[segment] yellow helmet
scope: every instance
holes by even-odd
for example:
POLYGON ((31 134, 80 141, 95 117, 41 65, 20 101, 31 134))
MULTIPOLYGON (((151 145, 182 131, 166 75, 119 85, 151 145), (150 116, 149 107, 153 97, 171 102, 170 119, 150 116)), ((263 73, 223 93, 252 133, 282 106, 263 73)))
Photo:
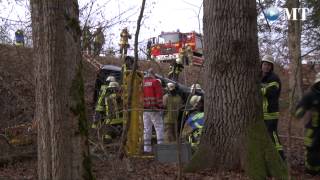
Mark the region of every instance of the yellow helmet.
POLYGON ((193 95, 195 96, 192 96, 189 102, 191 106, 192 105, 194 107, 198 106, 197 105, 200 101, 201 100, 201 96, 193 95))

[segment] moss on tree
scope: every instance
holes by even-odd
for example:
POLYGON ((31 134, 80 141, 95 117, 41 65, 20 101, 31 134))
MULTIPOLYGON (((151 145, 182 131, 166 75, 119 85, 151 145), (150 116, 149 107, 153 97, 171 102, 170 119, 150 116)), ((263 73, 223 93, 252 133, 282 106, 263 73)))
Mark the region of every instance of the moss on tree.
MULTIPOLYGON (((84 85, 82 73, 82 64, 81 61, 76 71, 76 75, 72 82, 72 84, 70 94, 72 98, 71 112, 78 118, 78 124, 80 136, 84 137, 85 141, 85 145, 88 149, 88 123, 86 117, 86 112, 84 94, 84 85)), ((83 178, 87 180, 93 180, 95 179, 92 173, 91 166, 91 161, 89 153, 83 153, 83 165, 84 171, 83 178)))

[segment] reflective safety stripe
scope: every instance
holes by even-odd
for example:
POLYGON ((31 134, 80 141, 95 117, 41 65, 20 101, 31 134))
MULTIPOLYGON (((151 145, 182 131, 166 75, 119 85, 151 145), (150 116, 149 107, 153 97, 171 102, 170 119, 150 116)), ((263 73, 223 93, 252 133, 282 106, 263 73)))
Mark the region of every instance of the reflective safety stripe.
POLYGON ((100 92, 99 97, 97 103, 96 109, 94 110, 99 111, 103 111, 103 107, 102 104, 103 100, 105 97, 107 89, 107 85, 102 85, 100 89, 100 92))
POLYGON ((200 113, 195 114, 192 118, 192 121, 196 121, 198 119, 202 119, 204 116, 204 112, 200 113))
POLYGON ((273 132, 273 138, 274 136, 276 150, 280 151, 283 150, 283 147, 280 143, 277 135, 276 132, 273 132))
POLYGON ((263 100, 263 111, 265 114, 268 110, 268 101, 266 97, 264 95, 263 100))
POLYGON ((310 147, 312 146, 312 138, 314 131, 312 129, 308 128, 307 130, 306 128, 306 134, 305 135, 304 142, 305 146, 310 147))
POLYGON ((99 105, 97 105, 95 111, 103 111, 103 106, 99 105))
POLYGON ((121 118, 117 118, 115 119, 110 119, 106 120, 106 122, 105 123, 109 125, 113 125, 122 124, 123 123, 123 119, 121 118))
POLYGON ((279 112, 274 112, 272 113, 264 113, 264 120, 269 120, 278 119, 279 117, 279 112))
MULTIPOLYGON (((263 112, 266 113, 268 112, 268 108, 269 104, 267 97, 265 96, 268 89, 269 88, 275 86, 273 87, 279 88, 279 86, 280 86, 278 82, 272 82, 270 83, 262 84, 261 93, 262 91, 263 101, 263 112)), ((269 118, 273 119, 277 119, 279 117, 274 118, 276 117, 270 117, 270 116, 265 114, 264 117, 265 115, 264 119, 267 120, 271 119, 269 118)))
POLYGON ((194 125, 198 128, 200 129, 204 127, 197 122, 195 122, 194 125))
POLYGON ((104 139, 112 139, 112 137, 110 135, 106 134, 105 136, 104 134, 104 139))
POLYGON ((312 112, 312 126, 314 127, 318 127, 319 125, 319 121, 318 123, 319 119, 318 121, 319 113, 317 112, 312 112))
POLYGON ((278 89, 279 87, 279 83, 277 82, 271 82, 266 84, 264 85, 266 85, 265 88, 267 89, 273 86, 277 87, 278 89))

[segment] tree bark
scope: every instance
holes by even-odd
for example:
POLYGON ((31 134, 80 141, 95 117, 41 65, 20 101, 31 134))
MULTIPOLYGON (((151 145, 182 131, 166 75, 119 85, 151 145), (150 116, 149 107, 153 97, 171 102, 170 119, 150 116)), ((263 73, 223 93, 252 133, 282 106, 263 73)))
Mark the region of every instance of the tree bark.
MULTIPOLYGON (((290 90, 289 97, 289 108, 290 112, 293 112, 298 102, 301 98, 303 93, 302 86, 302 79, 301 58, 301 25, 300 16, 298 16, 297 20, 288 20, 288 42, 289 54, 290 66, 289 87, 289 92, 290 90)), ((293 8, 299 8, 299 0, 287 0, 287 7, 289 11, 293 8)))
POLYGON ((36 82, 36 102, 35 119, 39 122, 38 127, 38 179, 92 179, 87 137, 87 124, 85 110, 83 82, 81 73, 82 67, 80 49, 80 29, 78 17, 79 9, 77 1, 69 0, 52 0, 48 1, 34 0, 30 0, 31 9, 34 49, 35 54, 34 58, 36 66, 35 70, 36 82))
MULTIPOLYGON (((255 0, 231 0, 227 1, 219 0, 214 1, 208 0, 204 0, 204 43, 205 69, 205 75, 206 83, 204 84, 205 92, 205 123, 198 152, 197 152, 186 170, 191 171, 207 168, 230 169, 237 169, 241 167, 246 169, 249 176, 253 178, 265 178, 267 175, 267 168, 271 163, 281 171, 286 172, 282 165, 280 157, 277 153, 268 135, 262 120, 262 99, 260 91, 260 66, 257 36, 257 17, 256 4, 255 0), (266 162, 269 156, 274 155, 275 159, 281 163, 266 162)), ((272 174, 276 177, 283 177, 280 171, 272 174)))

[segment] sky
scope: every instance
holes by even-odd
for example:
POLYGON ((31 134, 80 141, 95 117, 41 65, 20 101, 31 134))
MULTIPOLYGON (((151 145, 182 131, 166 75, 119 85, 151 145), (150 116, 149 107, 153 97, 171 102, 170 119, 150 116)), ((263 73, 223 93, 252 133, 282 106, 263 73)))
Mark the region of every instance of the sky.
MULTIPOLYGON (((167 32, 175 31, 188 32, 193 31, 202 32, 202 17, 203 15, 202 0, 147 0, 142 25, 140 31, 139 38, 139 42, 142 41, 146 42, 148 38, 157 37, 162 31, 167 32)), ((112 46, 118 45, 119 40, 119 35, 122 28, 128 27, 130 33, 134 35, 136 28, 136 21, 137 21, 142 1, 140 0, 111 0, 107 5, 107 11, 103 14, 108 19, 112 19, 117 16, 123 12, 127 12, 120 17, 123 18, 129 17, 127 22, 121 23, 114 26, 106 31, 105 33, 107 36, 112 38, 112 46)), ((87 0, 79 0, 80 7, 84 6, 87 0)), ((103 21, 98 14, 93 21, 103 21)), ((106 1, 98 0, 95 2, 101 6, 106 1)), ((133 44, 133 39, 128 43, 133 44)))
MULTIPOLYGON (((158 36, 162 31, 167 32, 179 30, 182 32, 196 31, 198 32, 202 31, 202 17, 203 15, 202 0, 147 0, 144 15, 143 24, 140 31, 139 41, 145 41, 149 38, 158 36)), ((91 20, 92 24, 96 25, 100 22, 113 21, 124 21, 113 26, 105 30, 106 42, 106 46, 110 45, 117 46, 119 39, 119 33, 122 28, 128 27, 130 33, 134 34, 136 30, 136 23, 139 13, 142 0, 95 0, 91 11, 89 20, 91 20)), ((9 19, 11 23, 16 24, 11 30, 13 33, 15 28, 19 28, 24 27, 30 16, 29 9, 28 0, 0 0, 0 18, 3 22, 4 19, 9 19), (15 22, 17 21, 22 21, 24 23, 15 22)), ((91 5, 89 0, 78 0, 80 8, 84 7, 87 4, 91 5)), ((87 17, 90 11, 87 7, 80 16, 82 17, 87 17)), ((133 44, 133 39, 129 43, 133 44)), ((85 21, 85 19, 83 18, 80 20, 85 21)))

